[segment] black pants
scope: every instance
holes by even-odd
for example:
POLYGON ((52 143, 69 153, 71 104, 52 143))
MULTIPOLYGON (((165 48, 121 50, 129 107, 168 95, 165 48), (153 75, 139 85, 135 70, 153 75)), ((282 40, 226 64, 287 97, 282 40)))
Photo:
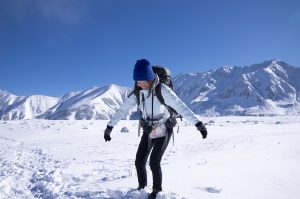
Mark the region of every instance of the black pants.
POLYGON ((136 154, 136 158, 135 162, 137 173, 139 185, 139 187, 143 188, 148 185, 147 184, 147 180, 146 163, 151 150, 152 148, 152 151, 150 157, 150 167, 152 172, 153 180, 153 189, 160 191, 162 190, 162 172, 160 164, 161 162, 162 157, 165 151, 170 140, 171 134, 172 134, 172 130, 168 130, 167 135, 166 137, 157 138, 152 140, 148 138, 148 133, 144 132, 141 138, 141 140, 136 154))

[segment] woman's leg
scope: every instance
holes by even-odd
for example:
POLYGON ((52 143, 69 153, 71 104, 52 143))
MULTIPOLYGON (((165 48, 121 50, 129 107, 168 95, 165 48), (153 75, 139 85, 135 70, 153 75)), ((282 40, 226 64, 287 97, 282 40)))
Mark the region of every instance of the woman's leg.
POLYGON ((162 157, 167 147, 170 140, 171 134, 172 133, 167 133, 166 137, 157 138, 153 140, 153 149, 150 156, 150 167, 152 172, 153 180, 153 189, 155 189, 157 191, 162 191, 162 172, 160 164, 161 162, 162 157))
POLYGON ((144 188, 146 185, 147 187, 147 179, 146 164, 149 153, 151 149, 152 148, 148 149, 148 133, 143 133, 136 155, 135 166, 136 166, 137 174, 138 178, 139 188, 144 188))

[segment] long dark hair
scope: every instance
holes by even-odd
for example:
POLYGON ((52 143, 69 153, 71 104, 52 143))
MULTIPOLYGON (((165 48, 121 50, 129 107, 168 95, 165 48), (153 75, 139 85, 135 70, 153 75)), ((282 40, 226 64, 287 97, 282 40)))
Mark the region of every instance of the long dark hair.
MULTIPOLYGON (((148 94, 147 97, 149 97, 152 93, 152 88, 154 84, 155 80, 156 79, 152 80, 148 80, 147 82, 149 86, 148 90, 148 94)), ((139 95, 140 90, 142 90, 142 88, 137 85, 137 81, 136 80, 135 85, 134 91, 136 95, 139 95)))

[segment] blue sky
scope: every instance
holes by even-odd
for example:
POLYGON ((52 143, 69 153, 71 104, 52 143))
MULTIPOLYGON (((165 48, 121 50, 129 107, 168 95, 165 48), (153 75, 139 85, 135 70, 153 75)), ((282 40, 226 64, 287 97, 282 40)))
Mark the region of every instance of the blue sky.
POLYGON ((124 0, 0 0, 0 90, 6 90, 17 95, 30 95, 37 94, 59 96, 68 92, 81 90, 96 86, 101 87, 112 83, 125 86, 133 85, 132 74, 133 66, 138 58, 146 58, 153 64, 165 65, 171 69, 174 75, 189 72, 201 72, 217 68, 223 65, 236 65, 240 66, 260 63, 266 60, 276 58, 295 66, 300 66, 300 0, 294 0, 124 0))

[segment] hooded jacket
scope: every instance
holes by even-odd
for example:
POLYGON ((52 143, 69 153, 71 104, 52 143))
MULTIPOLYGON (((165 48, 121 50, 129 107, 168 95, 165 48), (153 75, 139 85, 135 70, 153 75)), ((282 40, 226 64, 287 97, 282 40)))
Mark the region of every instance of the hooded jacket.
MULTIPOLYGON (((151 91, 154 95, 150 94, 148 97, 148 90, 141 90, 139 94, 140 96, 140 109, 142 113, 142 117, 145 119, 148 117, 153 119, 158 120, 161 122, 165 122, 169 118, 170 114, 165 105, 161 104, 155 93, 155 87, 159 83, 159 79, 157 75, 151 91), (152 117, 152 95, 153 97, 153 118, 152 117)), ((187 107, 185 103, 180 100, 173 90, 172 91, 169 87, 162 83, 161 86, 161 93, 164 100, 165 104, 171 107, 177 111, 177 112, 194 125, 200 122, 199 118, 187 107)), ((124 103, 113 116, 107 125, 113 127, 122 119, 126 117, 130 109, 137 105, 137 99, 135 95, 130 95, 124 102, 124 103)))

